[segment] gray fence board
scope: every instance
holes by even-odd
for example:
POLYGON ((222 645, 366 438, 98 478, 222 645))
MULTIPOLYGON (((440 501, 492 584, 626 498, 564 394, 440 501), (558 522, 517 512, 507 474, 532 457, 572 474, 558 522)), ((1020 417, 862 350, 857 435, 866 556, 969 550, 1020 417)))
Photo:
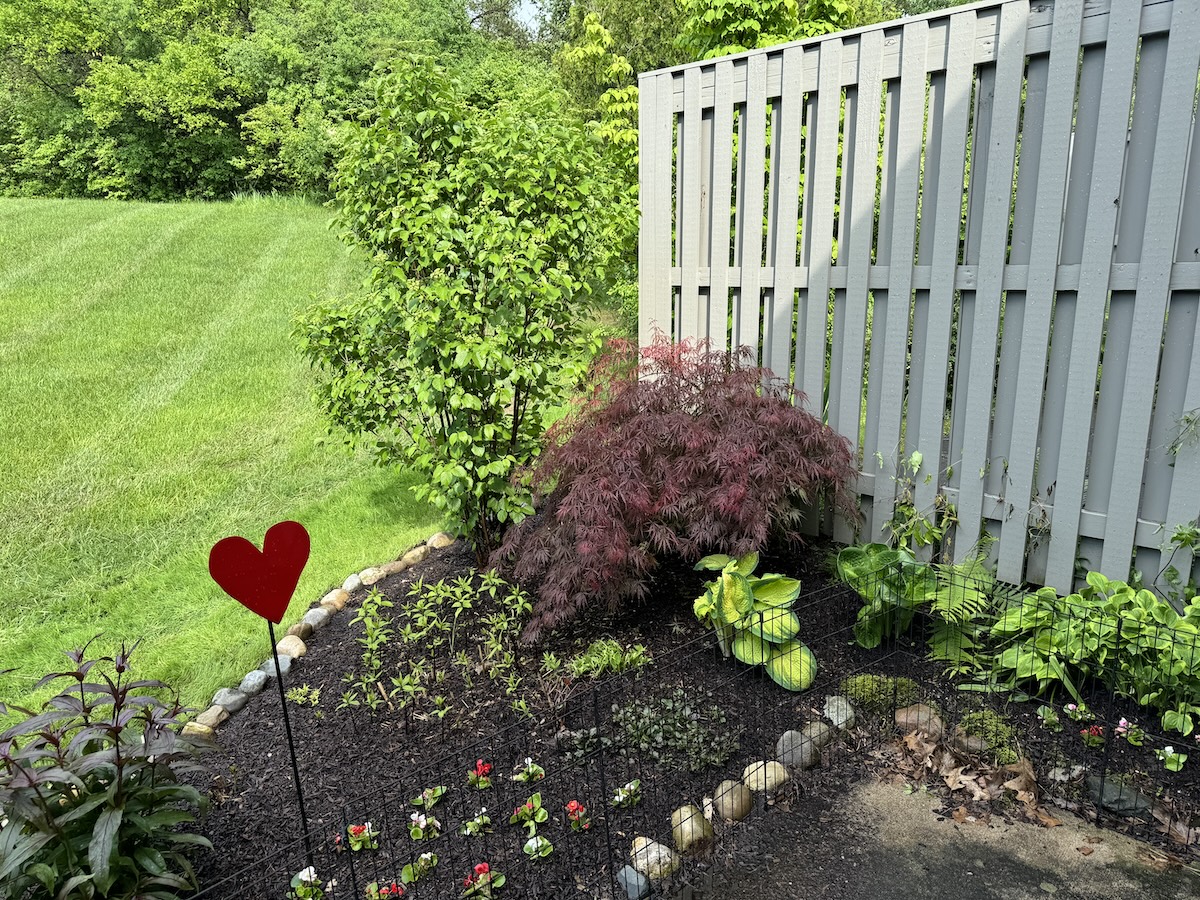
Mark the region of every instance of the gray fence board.
MULTIPOLYGON (((1021 506, 1017 519, 1024 518, 1028 526, 1004 528, 1000 534, 997 575, 1010 583, 1022 580, 1030 530, 1039 535, 1048 527, 1048 500, 1034 484, 1043 397, 1050 393, 1046 387, 1046 371, 1066 180, 1077 79, 1080 29, 1084 5, 1082 0, 1066 0, 1057 6, 1052 46, 1047 60, 1041 65, 1046 77, 1028 88, 1036 98, 1044 83, 1044 115, 1042 119, 1034 211, 1028 239, 1029 280, 1026 290, 1026 308, 1020 340, 1022 363, 1017 372, 1016 399, 1008 467, 1010 503, 1021 506)), ((1030 157, 1031 149, 1022 144, 1022 167, 1030 157)))
MULTIPOLYGON (((857 455, 860 445, 860 426, 868 302, 868 285, 874 222, 874 202, 877 179, 876 161, 882 90, 881 61, 883 46, 883 33, 877 30, 863 34, 860 40, 861 80, 853 89, 853 105, 847 109, 847 120, 853 122, 853 130, 846 138, 847 152, 843 170, 851 175, 850 190, 842 192, 843 217, 849 205, 849 221, 846 237, 839 251, 839 267, 846 270, 846 323, 843 340, 837 341, 844 350, 842 365, 843 376, 838 403, 840 432, 848 436, 857 455)), ((835 528, 835 538, 844 541, 851 539, 850 524, 839 521, 835 528)), ((858 490, 863 487, 860 475, 858 490)))
POLYGON ((783 56, 785 97, 778 114, 778 126, 775 144, 779 148, 772 166, 778 183, 773 191, 777 210, 774 216, 773 251, 769 262, 775 268, 775 277, 772 285, 771 338, 769 347, 765 348, 764 364, 782 378, 789 378, 792 353, 792 327, 795 304, 795 283, 801 161, 801 130, 803 122, 803 106, 799 86, 804 50, 794 45, 786 50, 783 56))
POLYGON ((716 66, 716 104, 713 112, 712 197, 711 251, 709 255, 709 292, 711 315, 719 317, 719 327, 710 327, 710 337, 717 349, 726 350, 729 345, 730 286, 729 271, 733 234, 731 226, 733 178, 733 143, 729 137, 734 132, 734 109, 731 97, 733 66, 730 60, 724 60, 716 66))
MULTIPOLYGON (((1165 561, 1160 551, 1173 528, 1200 516, 1200 438, 1177 447, 1182 417, 1200 413, 1200 370, 1193 352, 1200 341, 1200 134, 1195 118, 1171 112, 1194 109, 1200 63, 1199 7, 1177 0, 1002 0, 643 75, 641 336, 664 315, 680 336, 704 336, 745 346, 809 396, 808 406, 850 439, 862 467, 855 486, 863 506, 862 538, 880 540, 895 509, 898 458, 921 450, 925 463, 913 486, 916 509, 932 517, 939 502, 957 505, 960 523, 948 537, 958 559, 987 531, 994 537, 999 577, 1072 587, 1079 555, 1117 578, 1134 562, 1151 579, 1165 561)), ((856 530, 825 513, 806 522, 848 541, 856 530)), ((1178 555, 1174 562, 1195 575, 1196 561, 1178 555)))
POLYGON ((953 464, 942 452, 942 437, 955 302, 955 272, 958 259, 960 209, 968 127, 971 109, 973 15, 960 13, 951 19, 948 66, 943 84, 946 95, 941 116, 931 128, 938 139, 937 205, 922 207, 933 212, 932 221, 923 222, 922 240, 932 234, 929 338, 921 380, 923 401, 918 417, 919 441, 912 447, 922 451, 926 459, 926 472, 934 478, 917 477, 914 496, 917 509, 932 509, 946 469, 953 464))
MULTIPOLYGON (((1112 525, 1106 532, 1101 566, 1112 572, 1133 555, 1134 527, 1139 509, 1143 469, 1168 297, 1168 286, 1175 245, 1174 239, 1183 195, 1189 131, 1187 117, 1162 111, 1187 109, 1195 95, 1194 74, 1200 66, 1200 6, 1179 4, 1174 11, 1169 47, 1162 47, 1165 54, 1161 79, 1162 101, 1147 112, 1145 131, 1154 133, 1154 151, 1149 171, 1148 200, 1143 218, 1144 245, 1139 249, 1140 267, 1136 296, 1137 318, 1133 324, 1129 366, 1115 444, 1117 468, 1113 477, 1114 493, 1106 508, 1112 525)), ((1147 80, 1149 41, 1143 40, 1138 79, 1138 104, 1146 94, 1141 85, 1147 80)), ((1134 135, 1142 133, 1135 120, 1134 135)))
POLYGON ((1017 1, 1002 6, 1000 47, 995 68, 991 126, 986 144, 981 137, 973 147, 987 152, 987 166, 980 220, 979 283, 976 291, 970 367, 966 371, 965 437, 963 446, 962 487, 958 509, 960 523, 956 532, 955 559, 961 559, 979 540, 982 525, 984 476, 975 474, 998 462, 989 455, 990 420, 994 394, 993 377, 1012 189, 1013 171, 1021 96, 1027 4, 1017 1))
MULTIPOLYGON (((1122 155, 1112 152, 1111 138, 1098 140, 1090 150, 1094 158, 1081 264, 1081 270, 1067 384, 1066 415, 1063 422, 1064 434, 1075 436, 1073 441, 1065 441, 1060 451, 1053 526, 1051 532, 1046 577, 1048 584, 1065 591, 1073 585, 1077 547, 1074 538, 1084 500, 1084 485, 1093 414, 1092 403, 1108 293, 1108 269, 1112 254, 1121 175, 1122 155)), ((1141 5, 1137 0, 1117 0, 1113 3, 1109 40, 1102 51, 1105 57, 1098 114, 1099 121, 1109 126, 1125 124, 1130 106, 1141 5)))
MULTIPOLYGON (((888 259, 894 266, 886 292, 886 306, 881 307, 877 292, 875 325, 884 344, 881 376, 883 385, 877 424, 876 448, 883 457, 881 475, 896 477, 906 374, 912 283, 912 263, 915 246, 917 215, 917 190, 920 167, 926 87, 922 62, 928 29, 927 22, 919 20, 905 25, 903 42, 909 49, 900 82, 894 181, 891 186, 893 200, 889 218, 880 217, 880 240, 889 243, 888 259)), ((885 523, 893 516, 894 491, 878 491, 872 499, 874 522, 885 523)))
POLYGON ((693 69, 683 73, 688 99, 680 125, 681 137, 677 179, 680 186, 679 192, 677 229, 679 237, 681 276, 681 286, 679 304, 679 332, 681 336, 707 337, 707 313, 702 314, 699 307, 701 301, 697 276, 699 266, 701 243, 701 222, 706 211, 707 192, 701 192, 701 178, 703 174, 703 148, 701 140, 702 121, 698 94, 699 72, 693 69))
POLYGON ((655 328, 669 334, 672 328, 671 287, 672 213, 671 209, 672 183, 673 115, 670 104, 672 77, 667 74, 639 79, 639 125, 641 132, 640 175, 640 198, 642 221, 639 238, 639 341, 643 346, 651 342, 655 328))

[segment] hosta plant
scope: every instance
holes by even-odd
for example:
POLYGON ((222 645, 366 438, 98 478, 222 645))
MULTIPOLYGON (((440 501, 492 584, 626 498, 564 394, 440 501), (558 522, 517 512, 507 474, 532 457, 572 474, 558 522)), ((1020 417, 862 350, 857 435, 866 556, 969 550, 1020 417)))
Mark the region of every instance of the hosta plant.
POLYGON ((761 577, 752 576, 760 557, 753 552, 735 559, 723 554, 708 555, 695 566, 697 570, 719 570, 721 575, 706 585, 705 591, 694 603, 694 613, 702 623, 713 628, 723 654, 727 657, 731 654, 747 665, 764 665, 773 680, 789 690, 799 691, 810 687, 816 672, 816 661, 808 647, 795 639, 801 627, 790 607, 800 593, 801 583, 795 579, 769 573, 761 577))
POLYGON ((196 747, 176 733, 184 711, 174 699, 166 703, 158 696, 168 689, 162 682, 132 679, 130 672, 131 647, 109 657, 87 658, 87 647, 67 653, 73 668, 45 676, 36 685, 61 684, 63 689, 38 711, 0 704, 0 716, 26 716, 0 735, 0 897, 44 896, 69 898, 122 897, 172 898, 198 888, 187 853, 211 843, 185 829, 194 819, 192 810, 205 808, 205 798, 193 787, 180 783, 179 775, 198 769, 196 747))

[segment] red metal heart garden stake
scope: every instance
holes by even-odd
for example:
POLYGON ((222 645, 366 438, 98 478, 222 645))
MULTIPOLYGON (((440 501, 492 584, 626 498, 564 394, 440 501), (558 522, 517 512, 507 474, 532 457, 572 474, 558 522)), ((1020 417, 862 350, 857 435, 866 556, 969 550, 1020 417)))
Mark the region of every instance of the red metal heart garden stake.
POLYGON ((218 585, 234 599, 250 610, 266 619, 297 798, 308 866, 313 866, 313 856, 297 758, 288 713, 274 627, 281 622, 309 557, 310 539, 307 530, 299 522, 285 521, 272 526, 266 533, 261 551, 245 538, 237 536, 223 538, 212 547, 209 556, 209 572, 218 585))

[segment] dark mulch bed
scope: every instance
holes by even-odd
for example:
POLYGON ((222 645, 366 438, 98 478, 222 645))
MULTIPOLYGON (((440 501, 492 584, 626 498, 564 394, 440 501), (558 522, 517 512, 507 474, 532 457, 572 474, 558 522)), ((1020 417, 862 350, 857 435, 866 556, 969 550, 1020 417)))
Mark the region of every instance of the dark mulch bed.
MULTIPOLYGON (((611 857, 620 865, 637 833, 670 842, 670 811, 684 802, 700 803, 724 777, 738 778, 747 762, 771 757, 780 732, 818 718, 825 698, 844 676, 864 671, 908 675, 922 684, 922 694, 949 711, 981 701, 954 690, 909 637, 868 652, 853 644, 850 628, 860 604, 855 594, 828 576, 829 545, 776 549, 759 568, 799 577, 805 586, 796 607, 803 638, 819 660, 818 680, 811 690, 799 695, 784 691, 758 670, 722 659, 690 611, 706 577, 681 562, 663 565, 653 583, 653 602, 618 618, 598 616, 553 636, 537 649, 516 651, 521 685, 509 696, 481 656, 479 627, 494 602, 481 596, 460 624, 457 645, 479 658, 468 683, 445 647, 432 656, 425 696, 414 710, 338 708, 345 674, 361 670, 361 626, 350 624, 363 593, 308 642, 309 655, 296 663, 285 684, 321 689, 316 706, 288 704, 308 812, 313 863, 323 879, 337 879, 332 897, 361 897, 367 881, 398 879, 402 865, 426 850, 439 854, 439 866, 407 896, 456 897, 475 863, 486 860, 510 878, 506 895, 515 897, 612 896, 611 857), (668 696, 681 689, 700 713, 717 706, 727 719, 720 730, 739 735, 738 748, 726 761, 692 772, 678 760, 661 765, 643 753, 622 753, 611 723, 613 709, 668 696), (545 651, 566 662, 589 642, 604 635, 647 646, 656 662, 637 674, 596 681, 540 673, 545 651), (540 790, 551 820, 539 830, 557 849, 546 859, 531 863, 520 851, 525 835, 507 817, 534 790, 540 790), (450 788, 433 812, 445 826, 440 838, 414 843, 407 834, 410 799, 436 783, 450 788), (467 786, 466 774, 481 757, 506 777, 528 756, 546 768, 545 780, 529 787, 502 777, 484 793, 467 786), (335 837, 349 825, 370 819, 382 832, 378 852, 335 853, 335 837), (612 809, 606 802, 616 787, 635 777, 643 783, 643 804, 633 809, 612 809), (594 815, 589 832, 570 832, 561 810, 570 798, 584 802, 594 815), (485 804, 494 823, 492 834, 467 839, 454 832, 485 804), (440 718, 434 713, 434 697, 446 697, 449 711, 440 718)), ((216 848, 198 859, 200 882, 213 896, 283 897, 289 877, 307 864, 277 692, 272 685, 218 731, 220 749, 209 756, 214 802, 202 828, 216 848)), ((1090 759, 1078 742, 1045 733, 1034 714, 1035 703, 1005 707, 1019 725, 1022 739, 1038 758, 1134 772, 1143 784, 1200 797, 1191 765, 1179 776, 1147 771, 1146 753, 1128 754, 1123 744, 1090 759)), ((832 747, 823 770, 807 773, 782 800, 819 809, 843 784, 846 758, 891 736, 889 728, 867 722, 832 747)), ((453 580, 470 572, 474 560, 462 542, 375 586, 401 611, 413 581, 453 580)), ((730 850, 755 853, 731 829, 721 826, 715 851, 688 862, 687 877, 727 870, 730 850)), ((384 650, 385 672, 393 675, 416 650, 395 636, 384 650)), ((1095 709, 1111 721, 1126 713, 1096 694, 1095 709)), ((1086 813, 1087 801, 1078 779, 1063 789, 1086 813)))

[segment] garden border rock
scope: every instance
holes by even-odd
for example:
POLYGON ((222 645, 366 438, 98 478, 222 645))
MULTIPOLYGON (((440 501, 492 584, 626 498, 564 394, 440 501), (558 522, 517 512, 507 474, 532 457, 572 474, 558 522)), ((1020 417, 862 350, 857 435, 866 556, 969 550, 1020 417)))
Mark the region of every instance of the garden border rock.
MULTIPOLYGON (((440 530, 424 541, 409 548, 392 561, 369 567, 347 576, 340 587, 332 588, 310 607, 276 644, 281 674, 287 676, 295 660, 306 655, 308 650, 306 640, 329 623, 332 617, 349 605, 355 593, 369 588, 386 577, 406 571, 426 559, 433 551, 447 548, 457 543, 457 538, 440 530)), ((248 696, 262 692, 268 681, 276 676, 274 656, 244 676, 237 687, 222 687, 215 693, 208 708, 183 726, 183 736, 212 740, 218 727, 247 705, 248 696)))

